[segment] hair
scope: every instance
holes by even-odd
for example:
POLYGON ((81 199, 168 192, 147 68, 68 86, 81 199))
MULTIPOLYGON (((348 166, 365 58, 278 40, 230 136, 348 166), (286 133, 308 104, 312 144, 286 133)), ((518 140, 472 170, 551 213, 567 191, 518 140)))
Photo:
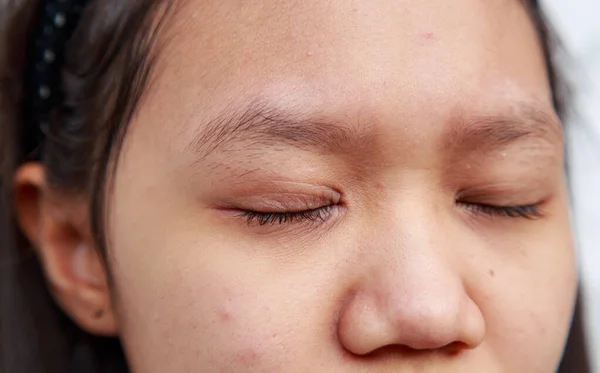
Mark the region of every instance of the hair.
MULTIPOLYGON (((152 69, 165 38, 160 31, 175 10, 170 1, 146 0, 90 0, 84 8, 79 22, 65 48, 64 61, 60 75, 60 84, 64 100, 51 112, 51 121, 44 134, 44 139, 32 154, 25 144, 31 141, 31 131, 26 122, 26 80, 29 45, 43 8, 43 0, 0 0, 0 373, 86 372, 128 372, 127 363, 118 339, 92 336, 81 329, 62 312, 52 299, 47 287, 40 264, 30 245, 17 227, 14 202, 13 178, 18 167, 36 154, 44 164, 50 186, 59 190, 88 197, 94 237, 98 248, 106 263, 106 246, 103 221, 107 184, 117 162, 119 150, 129 123, 152 80, 152 69)), ((569 93, 557 67, 556 58, 559 44, 536 1, 531 1, 529 9, 546 57, 548 74, 554 95, 554 106, 561 120, 566 120, 569 93)), ((589 373, 581 317, 581 303, 578 299, 573 325, 560 372, 589 373)))

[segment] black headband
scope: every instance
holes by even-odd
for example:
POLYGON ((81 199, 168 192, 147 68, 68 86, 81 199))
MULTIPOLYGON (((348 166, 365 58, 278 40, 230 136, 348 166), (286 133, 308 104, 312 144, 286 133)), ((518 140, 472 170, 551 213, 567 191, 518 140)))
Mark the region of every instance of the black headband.
POLYGON ((61 85, 61 73, 64 63, 64 54, 65 46, 79 22, 80 16, 86 0, 45 0, 38 15, 32 39, 30 43, 27 58, 27 66, 25 72, 25 95, 24 114, 25 124, 23 144, 25 154, 30 157, 36 155, 48 131, 48 127, 53 109, 60 105, 64 97, 61 85))

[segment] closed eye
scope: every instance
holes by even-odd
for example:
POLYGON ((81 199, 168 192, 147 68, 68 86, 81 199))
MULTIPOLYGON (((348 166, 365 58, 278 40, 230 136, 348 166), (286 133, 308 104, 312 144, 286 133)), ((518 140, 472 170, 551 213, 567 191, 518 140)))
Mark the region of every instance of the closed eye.
MULTIPOLYGON (((329 219, 335 205, 329 205, 314 209, 299 211, 271 212, 263 212, 248 210, 239 214, 238 217, 242 218, 250 225, 255 223, 261 226, 268 225, 278 225, 298 223, 309 221, 319 221, 323 222, 329 219)), ((543 216, 538 205, 508 206, 498 206, 476 203, 459 202, 460 205, 467 209, 470 213, 478 215, 482 214, 495 217, 518 218, 533 220, 543 216)))
POLYGON ((297 223, 309 221, 320 221, 324 222, 330 218, 332 214, 332 211, 337 205, 329 205, 310 210, 298 211, 274 212, 243 211, 238 217, 245 219, 249 225, 255 223, 259 224, 260 226, 269 225, 279 225, 297 223))
POLYGON ((532 220, 542 217, 539 205, 537 204, 518 206, 497 206, 484 204, 463 202, 459 202, 459 204, 466 208, 470 212, 477 215, 482 214, 490 216, 512 218, 522 218, 532 220))

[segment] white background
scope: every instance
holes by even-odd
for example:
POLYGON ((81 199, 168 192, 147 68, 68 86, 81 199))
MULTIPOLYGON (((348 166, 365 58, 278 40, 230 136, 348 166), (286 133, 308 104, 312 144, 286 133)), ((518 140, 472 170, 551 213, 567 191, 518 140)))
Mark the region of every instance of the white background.
POLYGON ((575 105, 580 114, 570 124, 571 138, 570 145, 574 203, 574 221, 578 239, 579 254, 586 301, 586 311, 589 339, 591 343, 590 350, 595 368, 594 372, 600 373, 600 0, 542 0, 547 9, 548 14, 558 30, 571 56, 572 61, 569 67, 579 95, 575 105))

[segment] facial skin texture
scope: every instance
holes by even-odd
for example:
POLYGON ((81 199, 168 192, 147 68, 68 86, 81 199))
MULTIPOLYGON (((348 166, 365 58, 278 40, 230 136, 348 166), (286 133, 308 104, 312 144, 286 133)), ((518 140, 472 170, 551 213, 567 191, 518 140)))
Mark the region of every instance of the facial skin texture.
POLYGON ((166 31, 169 44, 163 51, 149 92, 129 129, 117 168, 108 206, 109 264, 120 334, 134 373, 180 372, 554 372, 559 361, 570 322, 576 277, 563 166, 562 139, 536 35, 524 8, 515 0, 397 1, 388 0, 220 1, 188 1, 166 31), (276 218, 261 225, 247 210, 266 212, 304 211, 330 206, 308 220, 276 218), (528 219, 485 206, 520 206, 540 204, 528 219))

